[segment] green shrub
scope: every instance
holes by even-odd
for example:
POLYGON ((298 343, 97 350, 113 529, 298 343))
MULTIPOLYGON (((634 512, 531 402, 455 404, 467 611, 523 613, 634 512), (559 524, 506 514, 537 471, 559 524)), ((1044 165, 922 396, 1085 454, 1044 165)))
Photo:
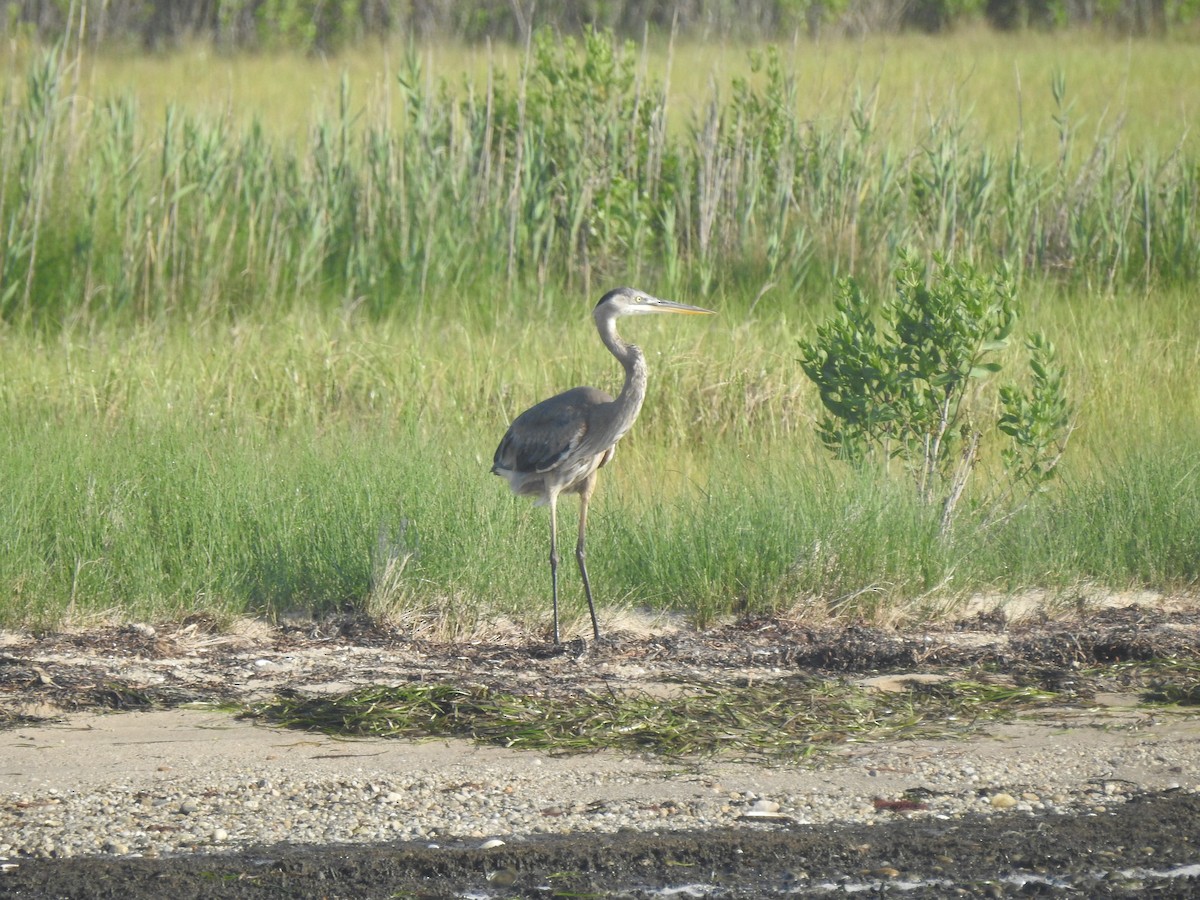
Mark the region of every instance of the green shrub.
POLYGON ((989 427, 992 405, 983 388, 1003 366, 996 356, 1007 347, 1017 319, 1015 288, 1003 271, 991 277, 981 276, 968 264, 939 263, 931 270, 905 255, 896 272, 896 293, 880 310, 883 328, 877 328, 868 299, 854 280, 844 282, 835 317, 818 327, 815 339, 801 344, 804 373, 817 385, 826 413, 818 425, 822 442, 839 457, 858 466, 877 459, 887 468, 895 459, 913 479, 922 504, 941 503, 941 532, 948 530, 968 480, 980 461, 982 443, 998 430, 1012 440, 1000 453, 1007 479, 984 494, 987 522, 1009 507, 1013 499, 1039 490, 1054 473, 1070 434, 1070 408, 1065 394, 1064 373, 1055 361, 1053 344, 1037 334, 1026 343, 1033 385, 1026 390, 1010 384, 999 389, 1001 416, 989 427))

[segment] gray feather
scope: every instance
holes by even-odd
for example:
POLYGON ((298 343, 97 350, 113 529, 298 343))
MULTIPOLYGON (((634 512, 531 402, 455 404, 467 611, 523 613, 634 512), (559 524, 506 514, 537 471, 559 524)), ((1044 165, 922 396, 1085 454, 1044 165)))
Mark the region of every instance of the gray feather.
POLYGON ((589 387, 579 387, 567 391, 536 404, 515 419, 496 450, 493 471, 503 470, 521 473, 542 474, 552 470, 580 448, 592 426, 593 415, 600 405, 612 402, 613 398, 605 392, 589 387))

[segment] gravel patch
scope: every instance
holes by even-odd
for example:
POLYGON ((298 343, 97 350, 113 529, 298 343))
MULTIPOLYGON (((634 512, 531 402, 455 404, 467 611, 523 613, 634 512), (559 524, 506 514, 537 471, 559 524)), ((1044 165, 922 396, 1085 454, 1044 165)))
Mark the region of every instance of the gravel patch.
POLYGON ((1148 791, 1200 790, 1200 721, 1190 716, 1118 709, 1102 712, 1050 711, 1030 720, 994 726, 987 735, 966 740, 842 746, 811 764, 778 766, 711 760, 674 762, 601 753, 566 757, 479 747, 459 741, 344 740, 264 728, 213 711, 173 710, 144 713, 72 716, 62 724, 19 728, 0 734, 0 769, 10 790, 0 796, 0 856, 54 858, 96 854, 158 856, 275 844, 369 844, 397 841, 475 841, 593 833, 689 831, 734 827, 880 823, 900 817, 953 819, 975 814, 996 816, 1098 814, 1148 791))

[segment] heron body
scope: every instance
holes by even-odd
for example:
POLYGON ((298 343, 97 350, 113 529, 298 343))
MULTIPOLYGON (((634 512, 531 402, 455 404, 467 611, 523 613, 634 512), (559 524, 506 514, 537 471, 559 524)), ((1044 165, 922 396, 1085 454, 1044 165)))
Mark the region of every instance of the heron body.
POLYGON ((514 494, 537 497, 534 505, 547 505, 552 494, 576 491, 587 478, 612 458, 616 446, 589 447, 588 434, 595 436, 603 430, 593 424, 602 414, 601 407, 614 403, 612 396, 595 388, 581 387, 570 390, 541 402, 523 413, 513 422, 496 452, 492 471, 507 478, 514 494))
POLYGON ((558 605, 557 500, 561 494, 578 493, 581 504, 576 555, 591 616, 594 638, 600 635, 584 556, 588 505, 596 484, 598 470, 612 459, 617 442, 627 433, 640 412, 648 382, 644 355, 639 348, 622 340, 616 331, 615 321, 622 316, 657 313, 712 314, 711 310, 659 299, 631 288, 619 288, 604 295, 595 308, 594 319, 603 343, 622 365, 625 372, 624 385, 616 398, 592 387, 576 387, 536 404, 514 419, 496 450, 492 472, 507 479, 515 495, 536 497, 535 504, 550 506, 550 558, 553 604, 553 637, 559 643, 558 605))

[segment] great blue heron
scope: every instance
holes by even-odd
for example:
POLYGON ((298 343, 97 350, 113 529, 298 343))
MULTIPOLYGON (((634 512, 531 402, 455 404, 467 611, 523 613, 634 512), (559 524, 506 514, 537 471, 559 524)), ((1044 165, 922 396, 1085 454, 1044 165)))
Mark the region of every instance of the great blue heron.
POLYGON ((595 488, 598 469, 613 459, 616 445, 634 423, 643 403, 647 385, 647 366, 641 349, 620 339, 614 323, 622 316, 655 313, 714 314, 711 310, 657 298, 626 286, 606 293, 596 305, 593 316, 602 341, 625 369, 624 384, 617 398, 593 387, 577 387, 543 401, 522 413, 512 423, 495 452, 492 472, 506 478, 514 494, 536 496, 535 505, 550 506, 550 563, 552 583, 554 643, 559 644, 556 503, 561 493, 579 493, 581 503, 576 555, 591 616, 594 638, 600 637, 585 559, 585 539, 589 501, 595 488))

